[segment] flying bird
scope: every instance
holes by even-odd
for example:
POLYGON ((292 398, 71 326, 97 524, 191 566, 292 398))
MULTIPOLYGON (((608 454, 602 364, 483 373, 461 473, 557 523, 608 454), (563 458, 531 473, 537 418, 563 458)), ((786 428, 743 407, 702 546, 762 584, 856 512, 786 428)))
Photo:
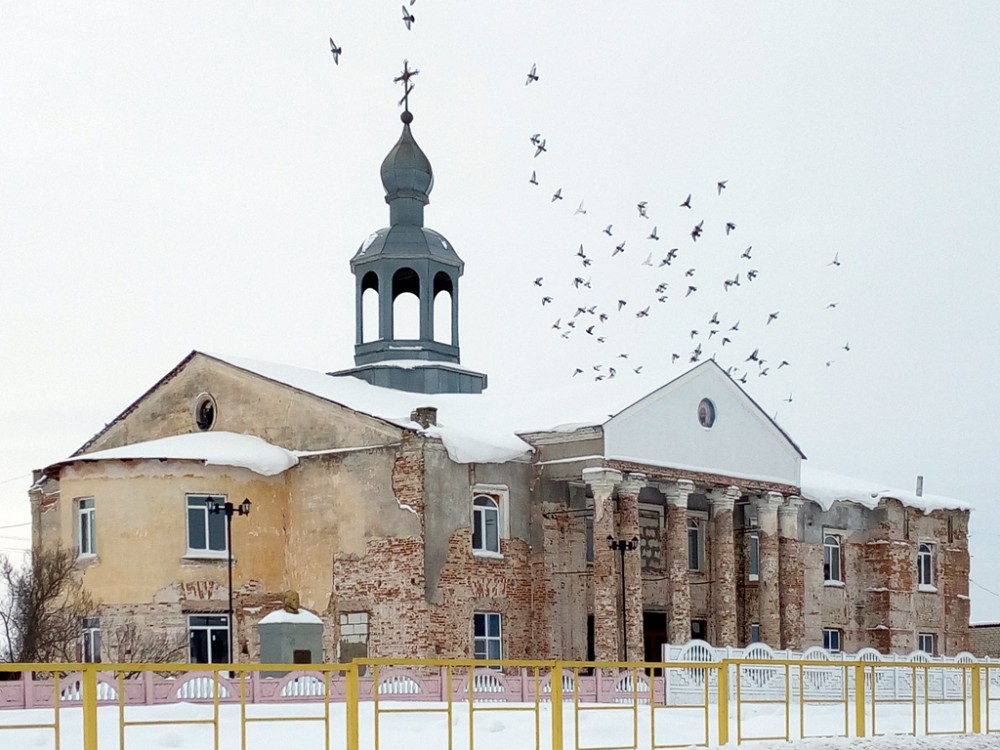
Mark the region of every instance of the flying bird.
POLYGON ((754 349, 752 353, 746 358, 745 362, 752 361, 759 361, 759 349, 754 349))
POLYGON ((335 63, 339 65, 339 57, 342 53, 342 47, 337 46, 332 38, 329 39, 331 52, 335 63))
POLYGON ((848 342, 842 347, 844 350, 849 352, 851 350, 850 347, 849 342, 848 342))
POLYGON ((727 180, 723 180, 718 182, 717 181, 717 186, 718 194, 721 195, 722 190, 726 188, 727 184, 727 180))
POLYGON ((788 398, 784 399, 783 400, 788 403, 792 403, 792 394, 790 393, 788 398))
POLYGON ((751 257, 751 252, 752 246, 750 246, 741 254, 740 258, 750 259, 751 257))
POLYGON ((647 257, 642 263, 641 265, 650 266, 652 266, 652 253, 649 253, 647 257))
POLYGON ((692 277, 697 269, 691 268, 689 268, 685 273, 685 277, 692 277))
POLYGON ((696 241, 698 237, 702 234, 703 220, 696 225, 691 232, 692 240, 696 241))
POLYGON ((779 315, 778 311, 769 314, 768 317, 766 325, 769 325, 772 321, 777 319, 779 315))
POLYGON ((540 133, 535 133, 530 138, 531 143, 536 146, 540 144, 542 140, 540 133))
POLYGON ((542 298, 542 304, 543 306, 547 304, 552 302, 553 301, 552 297, 546 296, 542 298))
POLYGON ((574 377, 579 374, 583 374, 583 370, 579 368, 577 368, 574 370, 573 377, 574 377))
POLYGON ((561 329, 561 318, 558 318, 552 326, 553 329, 561 329))
POLYGON ((672 364, 676 362, 679 358, 679 355, 676 353, 672 353, 671 358, 671 360, 672 364))
POLYGON ((737 228, 735 224, 731 222, 726 222, 725 227, 727 237, 733 229, 737 228))
POLYGON ((620 253, 624 252, 626 241, 623 240, 615 249, 612 254, 612 257, 620 253))
POLYGON ((583 244, 581 244, 577 253, 576 254, 577 256, 582 258, 586 258, 586 256, 584 250, 583 244))
POLYGON ((778 369, 780 369, 785 366, 790 366, 790 364, 787 360, 783 360, 778 364, 778 369))
POLYGON ((602 231, 609 236, 612 236, 612 224, 610 224, 602 231))
POLYGON ((686 291, 685 297, 690 296, 690 294, 696 291, 697 291, 697 287, 693 286, 688 286, 687 289, 687 293, 686 291))
POLYGON ((538 184, 536 173, 535 171, 532 171, 531 177, 529 180, 530 183, 537 186, 538 184))
POLYGON ((684 201, 680 204, 680 207, 685 207, 689 209, 691 208, 691 194, 688 194, 688 195, 684 201))
POLYGON ((648 238, 654 240, 658 241, 660 238, 657 233, 657 227, 654 225, 653 229, 648 238))
POLYGON ((530 70, 527 75, 525 84, 526 86, 535 81, 539 80, 537 73, 537 64, 533 63, 530 70))
POLYGON ((553 195, 551 202, 553 202, 557 200, 561 200, 564 198, 561 194, 561 188, 559 188, 553 195))
POLYGON ((753 281, 754 279, 759 273, 756 269, 750 269, 747 273, 747 277, 749 281, 753 281))
POLYGON ((534 285, 538 286, 542 286, 543 277, 537 277, 534 281, 534 285))
POLYGON ((637 312, 636 315, 637 318, 647 317, 649 313, 649 308, 648 306, 645 308, 637 312))
POLYGON ((618 307, 618 311, 622 311, 621 310, 627 303, 624 299, 619 299, 617 305, 618 307))
POLYGON ((581 201, 577 209, 575 210, 574 215, 582 214, 586 214, 587 212, 585 208, 584 210, 584 203, 585 202, 581 201))
POLYGON ((734 325, 730 327, 729 331, 738 331, 739 329, 739 325, 740 321, 738 320, 734 325))
POLYGON ((718 312, 715 312, 712 317, 709 321, 709 324, 719 325, 720 323, 718 316, 718 312))
POLYGON ((408 31, 411 29, 412 25, 415 21, 415 16, 407 10, 406 6, 402 6, 402 19, 408 31))
POLYGON ((832 309, 837 307, 838 303, 834 302, 830 303, 826 306, 826 309, 832 309))
POLYGON ((640 217, 644 218, 648 218, 647 211, 647 201, 642 201, 637 204, 637 207, 640 217))
POLYGON ((835 254, 834 259, 829 263, 826 265, 831 266, 839 266, 842 264, 839 260, 839 252, 835 254))
POLYGON ((534 156, 537 157, 542 153, 547 151, 546 144, 546 139, 543 138, 540 143, 536 144, 536 151, 534 156))
POLYGON ((643 367, 642 365, 632 369, 637 374, 641 374, 641 371, 643 367))

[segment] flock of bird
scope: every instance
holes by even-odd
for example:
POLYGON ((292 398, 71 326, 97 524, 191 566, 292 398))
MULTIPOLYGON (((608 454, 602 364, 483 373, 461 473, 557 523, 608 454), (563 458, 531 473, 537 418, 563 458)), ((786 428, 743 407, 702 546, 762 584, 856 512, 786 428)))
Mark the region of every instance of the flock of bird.
MULTIPOLYGON (((666 206, 673 213, 654 219, 653 201, 637 200, 633 217, 652 226, 640 234, 616 231, 617 222, 607 223, 597 236, 566 250, 555 274, 532 276, 541 306, 554 314, 550 329, 561 339, 586 340, 591 361, 575 363, 570 377, 589 377, 597 381, 609 380, 629 370, 638 375, 644 371, 638 352, 622 351, 629 336, 621 334, 622 322, 629 331, 656 317, 667 321, 653 331, 659 349, 669 352, 670 362, 689 366, 709 358, 715 360, 729 376, 744 386, 753 378, 764 378, 793 367, 794 358, 779 341, 766 348, 760 333, 778 329, 785 321, 781 309, 771 309, 748 320, 757 305, 746 304, 762 272, 754 245, 735 244, 740 233, 735 218, 724 218, 713 224, 705 215, 724 211, 729 179, 719 179, 701 193, 685 190, 666 206), (729 270, 713 278, 704 261, 710 256, 729 270), (700 323, 679 330, 679 320, 691 320, 698 307, 706 310, 700 323), (661 231, 660 227, 683 224, 688 227, 683 234, 661 231), (725 319, 718 310, 725 306, 746 313, 725 319), (676 305, 687 305, 684 316, 676 305)), ((545 192, 539 174, 550 146, 541 132, 530 134, 532 168, 528 182, 549 204, 560 204, 569 198, 561 185, 545 192)), ((526 87, 541 80, 537 63, 532 64, 525 78, 526 87)), ((842 265, 838 252, 826 265, 831 273, 842 265)), ((588 215, 584 200, 580 200, 571 216, 588 215)), ((837 301, 825 304, 826 311, 838 309, 837 301)), ((823 362, 826 368, 835 364, 832 356, 823 362)), ((849 341, 839 348, 849 353, 849 341)), ((792 403, 792 393, 783 401, 792 403)))
MULTIPOLYGON (((406 5, 402 5, 402 20, 407 30, 411 30, 416 20, 414 14, 410 11, 406 5)), ((338 46, 332 37, 329 38, 330 50, 335 63, 339 65, 339 61, 340 57, 343 52, 342 47, 338 46)), ((409 6, 411 7, 415 4, 416 0, 409 0, 409 6)))

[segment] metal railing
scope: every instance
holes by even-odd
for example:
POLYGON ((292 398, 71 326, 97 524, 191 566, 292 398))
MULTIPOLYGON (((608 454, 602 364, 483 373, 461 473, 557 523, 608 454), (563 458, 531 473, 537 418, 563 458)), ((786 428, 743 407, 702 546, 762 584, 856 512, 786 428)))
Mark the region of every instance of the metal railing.
POLYGON ((687 661, 649 663, 390 659, 360 659, 348 664, 284 665, 96 664, 0 664, 0 672, 22 672, 21 680, 0 680, 0 746, 16 746, 28 731, 51 732, 52 745, 97 750, 148 746, 150 727, 186 727, 204 731, 198 746, 219 747, 251 747, 247 736, 269 722, 295 723, 321 738, 309 746, 338 747, 396 747, 408 737, 405 723, 415 714, 427 714, 439 738, 434 744, 453 750, 475 749, 478 733, 491 730, 499 713, 517 725, 523 736, 533 736, 535 750, 639 750, 769 739, 786 740, 831 735, 863 737, 902 732, 926 735, 1000 731, 1000 664, 981 662, 958 663, 841 661, 798 659, 723 659, 717 662, 687 661), (620 733, 611 744, 594 744, 594 728, 614 724, 620 733), (158 712, 148 707, 183 704, 182 711, 158 712), (14 745, 3 738, 12 731, 14 745))

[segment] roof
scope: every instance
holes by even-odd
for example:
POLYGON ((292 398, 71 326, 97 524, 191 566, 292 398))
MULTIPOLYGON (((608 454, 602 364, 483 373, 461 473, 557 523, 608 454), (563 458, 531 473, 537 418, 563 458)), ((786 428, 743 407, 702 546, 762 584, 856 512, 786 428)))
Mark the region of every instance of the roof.
POLYGON ((872 509, 884 499, 896 499, 904 505, 922 510, 925 514, 940 509, 971 510, 973 506, 964 501, 937 495, 918 495, 914 492, 886 487, 878 483, 854 478, 805 466, 801 470, 801 496, 818 504, 825 510, 829 510, 836 501, 846 501, 856 503, 872 509))

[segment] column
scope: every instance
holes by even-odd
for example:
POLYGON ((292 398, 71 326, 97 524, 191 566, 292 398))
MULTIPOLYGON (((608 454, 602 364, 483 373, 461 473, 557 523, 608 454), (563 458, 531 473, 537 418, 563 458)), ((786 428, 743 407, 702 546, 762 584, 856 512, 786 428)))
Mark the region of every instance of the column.
POLYGON ((617 554, 608 546, 606 538, 615 534, 613 494, 616 486, 621 482, 622 476, 620 472, 606 469, 583 469, 583 479, 591 488, 594 504, 594 555, 592 578, 595 654, 597 661, 617 661, 619 652, 617 594, 618 589, 613 555, 617 554))
MULTIPOLYGON (((628 661, 644 661, 643 614, 643 607, 641 573, 642 566, 641 553, 638 547, 633 550, 625 550, 624 557, 625 599, 622 605, 625 612, 626 638, 623 644, 627 644, 628 661)), ((619 539, 628 540, 639 537, 640 533, 638 496, 641 489, 646 483, 646 476, 639 473, 631 473, 626 476, 620 487, 618 496, 619 522, 619 539)), ((622 559, 620 553, 616 553, 620 565, 622 559)), ((595 534, 595 545, 599 541, 595 534)))
POLYGON ((784 502, 781 494, 776 492, 768 492, 753 499, 757 512, 759 544, 759 613, 761 633, 761 641, 774 648, 779 648, 781 640, 780 613, 780 594, 777 508, 784 502))
POLYGON ((736 579, 736 568, 733 514, 735 503, 742 493, 738 487, 730 486, 723 491, 717 490, 709 495, 711 517, 709 525, 709 555, 711 578, 709 597, 712 618, 709 625, 709 632, 714 646, 737 646, 736 579))
POLYGON ((669 642, 673 644, 685 644, 691 639, 691 610, 688 571, 687 505, 689 496, 694 490, 694 484, 687 480, 678 480, 662 490, 667 497, 666 520, 667 526, 664 550, 667 562, 667 576, 669 603, 668 634, 669 642))
POLYGON ((799 496, 789 496, 777 510, 778 520, 779 548, 780 610, 781 648, 802 651, 804 636, 804 568, 799 554, 798 515, 802 502, 799 496))

